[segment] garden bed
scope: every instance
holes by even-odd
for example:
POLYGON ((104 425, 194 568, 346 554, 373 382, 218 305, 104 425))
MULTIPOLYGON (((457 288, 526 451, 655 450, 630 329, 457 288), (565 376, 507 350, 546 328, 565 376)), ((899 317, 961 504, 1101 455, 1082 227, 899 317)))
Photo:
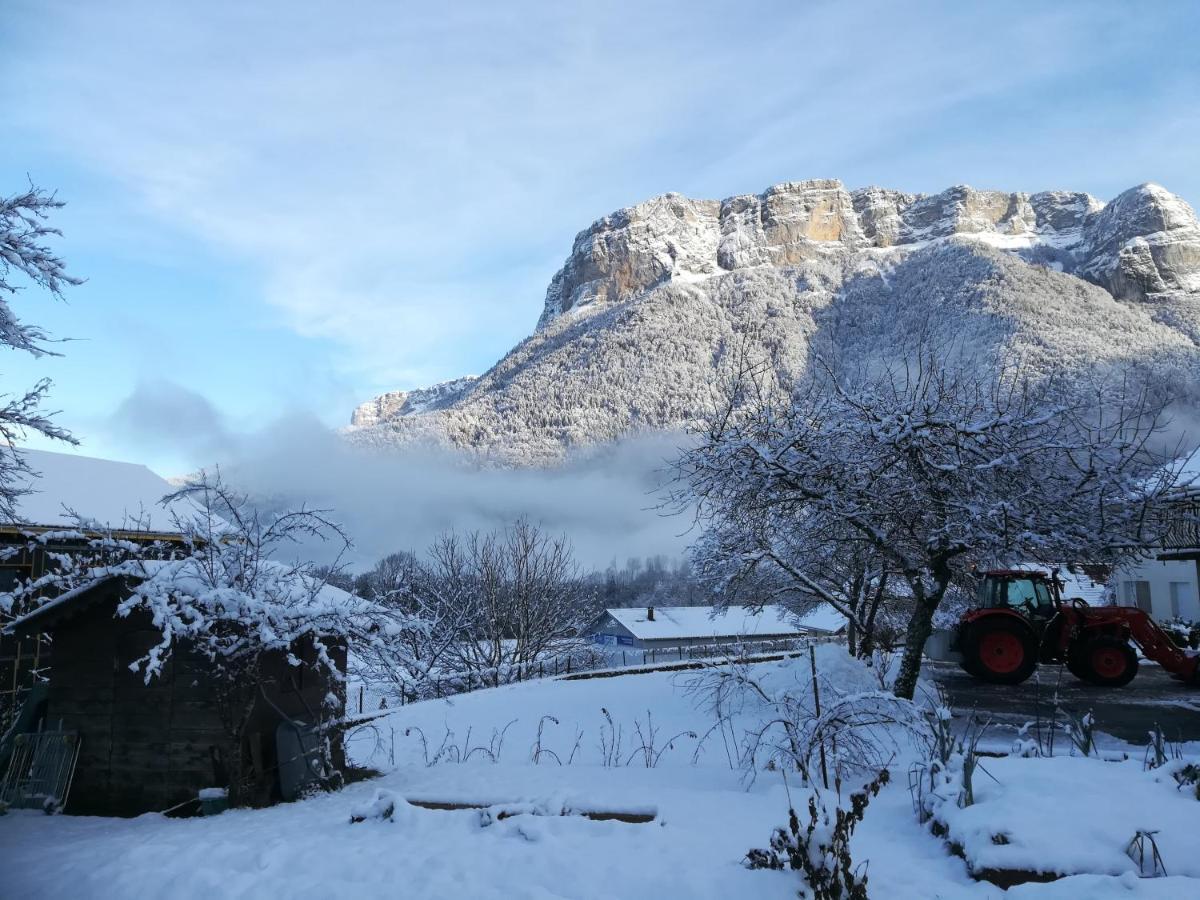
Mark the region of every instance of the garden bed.
POLYGON ((1147 772, 1141 759, 1110 761, 1089 757, 984 758, 973 776, 974 802, 961 808, 953 797, 939 803, 930 826, 964 860, 972 876, 1005 888, 1028 882, 1048 882, 1072 875, 1152 874, 1156 868, 1170 875, 1200 876, 1200 857, 1195 853, 1200 807, 1192 787, 1180 788, 1172 774, 1182 765, 1174 762, 1147 772), (1127 851, 1139 831, 1153 836, 1143 839, 1147 862, 1144 873, 1127 851), (1151 856, 1156 845, 1163 865, 1156 867, 1151 856))

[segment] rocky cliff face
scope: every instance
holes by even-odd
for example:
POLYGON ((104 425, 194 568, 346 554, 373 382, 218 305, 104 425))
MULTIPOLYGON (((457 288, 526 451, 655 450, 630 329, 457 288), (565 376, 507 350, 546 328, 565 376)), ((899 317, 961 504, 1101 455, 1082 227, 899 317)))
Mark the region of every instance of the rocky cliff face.
POLYGON ((785 182, 760 194, 733 197, 717 203, 668 194, 603 218, 577 236, 569 259, 551 283, 539 328, 570 311, 628 296, 671 279, 685 279, 765 266, 787 266, 823 256, 880 250, 911 251, 930 241, 961 236, 1017 253, 1032 262, 1049 262, 1106 288, 1118 299, 1146 299, 1163 293, 1200 291, 1200 226, 1189 206, 1156 185, 1142 185, 1124 193, 1107 205, 1086 194, 1065 192, 1008 193, 957 186, 935 195, 923 196, 872 187, 850 192, 836 180, 785 182))
POLYGON ((792 372, 803 366, 812 340, 831 341, 847 352, 873 353, 934 318, 957 337, 968 335, 984 349, 1010 345, 1044 368, 1128 361, 1151 366, 1163 389, 1191 391, 1200 367, 1200 225, 1190 207, 1157 185, 1141 185, 1105 204, 1086 194, 1056 191, 1032 194, 979 191, 960 185, 929 197, 874 187, 849 192, 838 180, 787 182, 760 193, 713 201, 668 194, 606 216, 578 235, 563 268, 553 277, 535 333, 479 379, 463 379, 423 391, 390 393, 361 406, 354 414, 354 439, 384 444, 422 438, 478 449, 504 462, 554 462, 573 447, 649 428, 678 427, 702 415, 716 367, 732 341, 754 333, 792 372))
POLYGON ((428 388, 405 391, 388 392, 358 406, 351 415, 351 427, 369 427, 379 425, 394 417, 420 414, 446 407, 463 395, 476 380, 476 376, 470 375, 433 385, 428 388))

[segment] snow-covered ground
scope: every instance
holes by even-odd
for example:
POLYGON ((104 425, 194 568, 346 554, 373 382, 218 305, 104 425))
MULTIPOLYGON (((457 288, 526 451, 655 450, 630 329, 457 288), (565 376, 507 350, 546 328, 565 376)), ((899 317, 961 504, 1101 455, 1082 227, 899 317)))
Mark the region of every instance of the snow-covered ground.
MULTIPOLYGON (((15 813, 0 818, 0 893, 5 897, 296 897, 796 897, 798 874, 745 869, 741 862, 747 849, 766 846, 772 829, 786 821, 789 794, 779 773, 763 772, 748 786, 710 712, 688 686, 695 673, 654 673, 570 681, 546 679, 401 707, 354 737, 352 755, 386 773, 333 794, 259 811, 234 810, 213 818, 180 820, 153 815, 127 820, 15 813), (439 811, 410 806, 403 798, 479 804, 531 803, 544 809, 653 811, 650 824, 598 821, 580 816, 518 815, 484 826, 478 810, 439 811), (397 799, 394 820, 350 823, 351 813, 369 810, 381 789, 397 799)), ((1139 758, 1126 764, 1082 759, 1003 759, 984 762, 1001 785, 976 776, 977 806, 957 811, 962 834, 980 817, 1009 836, 1010 845, 989 847, 1021 854, 1021 864, 1050 866, 1064 859, 1082 871, 1126 873, 1114 876, 1081 875, 1046 884, 1025 884, 1008 892, 1014 897, 1200 897, 1200 865, 1188 856, 1200 818, 1200 803, 1175 789, 1172 779, 1142 772, 1139 758), (1155 829, 1170 878, 1138 879, 1119 845, 1138 828, 1155 829)), ((853 841, 854 860, 869 860, 870 895, 891 898, 997 898, 1001 889, 971 880, 964 862, 915 819, 905 782, 910 748, 892 764, 893 782, 871 803, 853 841)), ((817 648, 821 672, 851 690, 874 688, 873 674, 848 660, 839 646, 817 648)), ((752 673, 767 689, 808 685, 808 659, 754 665, 752 673)), ((735 729, 749 727, 761 712, 750 705, 734 718, 735 729)), ((792 779, 791 793, 801 808, 805 792, 792 779)))

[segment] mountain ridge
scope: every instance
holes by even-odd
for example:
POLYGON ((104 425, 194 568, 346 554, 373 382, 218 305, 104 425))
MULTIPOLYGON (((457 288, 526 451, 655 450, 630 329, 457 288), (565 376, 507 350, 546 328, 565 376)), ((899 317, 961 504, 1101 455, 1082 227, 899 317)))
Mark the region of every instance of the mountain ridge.
POLYGON ((576 448, 642 431, 686 427, 707 409, 715 374, 732 344, 752 336, 789 376, 801 371, 814 341, 825 341, 842 353, 870 354, 901 345, 905 334, 936 320, 947 336, 983 350, 1012 349, 1040 371, 1066 367, 1075 372, 1106 364, 1139 367, 1156 393, 1177 387, 1194 397, 1200 378, 1200 227, 1192 208, 1157 184, 1138 185, 1106 203, 1080 192, 1004 193, 957 186, 929 196, 872 187, 849 191, 837 180, 815 180, 778 184, 763 192, 712 201, 665 194, 602 217, 577 235, 565 263, 551 281, 535 331, 485 373, 417 391, 387 393, 357 408, 347 434, 354 442, 386 447, 420 441, 462 448, 504 465, 554 465, 576 448))

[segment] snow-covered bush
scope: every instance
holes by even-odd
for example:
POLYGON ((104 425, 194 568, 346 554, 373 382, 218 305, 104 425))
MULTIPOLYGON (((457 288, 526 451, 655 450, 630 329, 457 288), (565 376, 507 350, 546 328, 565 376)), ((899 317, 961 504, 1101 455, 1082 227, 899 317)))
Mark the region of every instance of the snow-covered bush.
POLYGON ((856 866, 850 853, 850 840, 858 823, 862 821, 868 804, 890 780, 890 772, 885 767, 871 781, 849 795, 849 809, 843 808, 828 791, 812 790, 807 803, 808 820, 802 828, 795 809, 789 808, 788 828, 775 828, 767 849, 751 849, 745 857, 748 868, 801 871, 804 882, 798 895, 807 900, 868 900, 866 862, 856 866))
POLYGON ((1200 623, 1180 617, 1174 617, 1160 622, 1161 626, 1178 646, 1185 648, 1200 649, 1200 623))
POLYGON ((953 717, 944 690, 939 686, 936 696, 926 712, 930 726, 924 759, 913 763, 909 771, 909 788, 915 814, 922 824, 933 820, 935 831, 944 827, 942 812, 947 804, 959 808, 971 806, 975 801, 974 780, 979 764, 978 744, 987 728, 986 724, 970 726, 962 736, 956 736, 952 725, 953 717))
POLYGON ((1149 732, 1149 742, 1144 760, 1144 768, 1148 770, 1160 768, 1166 765, 1173 760, 1182 759, 1182 751, 1178 744, 1173 744, 1168 741, 1160 725, 1156 721, 1154 729, 1149 732))
POLYGON ((737 763, 748 781, 753 781, 764 768, 798 772, 806 783, 829 785, 884 768, 913 742, 928 742, 928 724, 915 704, 875 685, 877 676, 864 664, 829 646, 822 662, 838 658, 845 661, 841 667, 817 672, 815 653, 809 666, 788 665, 793 675, 781 686, 758 676, 753 666, 737 661, 707 669, 686 680, 686 689, 712 713, 722 731, 729 730, 737 750, 737 763), (753 723, 732 735, 735 717, 753 723))
POLYGON ((1096 723, 1095 718, 1091 711, 1083 713, 1065 709, 1066 717, 1064 727, 1073 749, 1083 756, 1092 756, 1095 752, 1095 739, 1096 723))

